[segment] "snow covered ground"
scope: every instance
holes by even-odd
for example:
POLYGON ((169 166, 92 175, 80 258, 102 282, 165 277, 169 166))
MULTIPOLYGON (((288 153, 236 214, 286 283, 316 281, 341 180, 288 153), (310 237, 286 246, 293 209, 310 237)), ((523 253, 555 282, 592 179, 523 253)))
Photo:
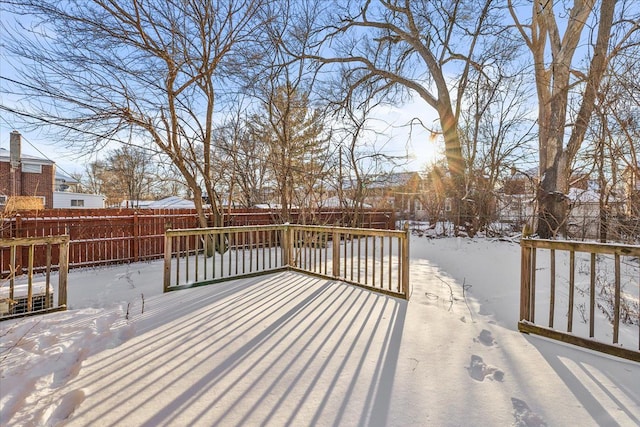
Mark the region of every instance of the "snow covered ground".
MULTIPOLYGON (((515 243, 477 239, 431 239, 413 236, 411 242, 411 299, 409 303, 337 282, 286 273, 162 294, 162 261, 150 262, 69 272, 69 311, 0 323, 0 425, 32 426, 47 425, 338 425, 491 426, 640 425, 640 364, 518 333, 520 247, 515 243)), ((637 337, 637 327, 628 325, 623 328, 625 337, 637 337)), ((606 318, 599 315, 598 330, 606 331, 606 318)))

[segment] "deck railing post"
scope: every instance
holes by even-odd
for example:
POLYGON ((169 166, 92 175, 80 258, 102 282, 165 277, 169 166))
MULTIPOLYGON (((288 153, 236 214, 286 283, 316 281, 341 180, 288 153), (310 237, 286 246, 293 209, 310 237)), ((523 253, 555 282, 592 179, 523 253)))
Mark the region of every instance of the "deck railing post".
POLYGON ((166 230, 165 234, 164 243, 164 268, 163 287, 163 291, 167 292, 170 286, 171 268, 172 246, 172 237, 168 234, 169 230, 166 230))
POLYGON ((529 321, 531 320, 531 312, 530 308, 531 300, 531 282, 532 260, 531 254, 532 250, 528 245, 529 240, 524 238, 521 241, 521 281, 520 304, 520 320, 529 321))
MULTIPOLYGON (((66 234, 64 242, 59 244, 59 272, 58 295, 58 306, 66 306, 67 302, 67 284, 68 280, 69 258, 69 249, 70 239, 69 235, 66 234)), ((48 283, 46 285, 48 288, 48 283)))
POLYGON ((410 296, 409 281, 409 264, 410 260, 409 247, 409 223, 405 221, 404 226, 404 230, 405 234, 402 238, 402 253, 400 259, 401 266, 402 286, 405 299, 408 301, 410 296))
POLYGON ((335 278, 339 277, 340 273, 340 233, 335 229, 332 234, 332 264, 332 274, 335 278))
POLYGON ((285 223, 283 231, 283 252, 284 258, 283 262, 284 266, 293 266, 294 262, 293 255, 293 235, 294 229, 288 224, 290 223, 285 223))

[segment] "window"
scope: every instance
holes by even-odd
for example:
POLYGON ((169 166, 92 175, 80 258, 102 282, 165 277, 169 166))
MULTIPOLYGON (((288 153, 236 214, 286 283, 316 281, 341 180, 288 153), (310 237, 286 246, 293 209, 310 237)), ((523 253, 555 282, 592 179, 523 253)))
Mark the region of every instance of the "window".
POLYGON ((36 173, 38 174, 42 173, 42 165, 36 164, 30 164, 22 162, 22 167, 21 169, 23 173, 36 173))
POLYGON ((80 199, 72 199, 71 202, 71 207, 84 207, 84 200, 80 199))
POLYGON ((450 198, 446 198, 448 199, 445 199, 445 212, 451 212, 452 210, 452 200, 450 198))
POLYGON ((7 196, 5 195, 0 195, 0 206, 2 206, 6 205, 7 201, 7 196))

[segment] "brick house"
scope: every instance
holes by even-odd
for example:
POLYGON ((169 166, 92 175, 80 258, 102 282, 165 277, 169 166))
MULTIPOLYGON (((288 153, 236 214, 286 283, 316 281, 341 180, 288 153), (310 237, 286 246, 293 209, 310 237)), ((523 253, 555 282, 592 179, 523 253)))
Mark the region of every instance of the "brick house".
POLYGON ((55 163, 49 160, 21 154, 21 136, 19 132, 13 131, 10 136, 10 150, 0 148, 0 207, 4 208, 9 199, 24 197, 37 198, 42 201, 42 208, 53 208, 53 196, 55 176, 55 163))
POLYGON ((366 189, 365 202, 376 208, 394 209, 399 218, 407 218, 419 220, 424 218, 426 214, 422 204, 423 182, 423 177, 417 172, 413 171, 411 172, 396 172, 372 177, 365 185, 366 189))

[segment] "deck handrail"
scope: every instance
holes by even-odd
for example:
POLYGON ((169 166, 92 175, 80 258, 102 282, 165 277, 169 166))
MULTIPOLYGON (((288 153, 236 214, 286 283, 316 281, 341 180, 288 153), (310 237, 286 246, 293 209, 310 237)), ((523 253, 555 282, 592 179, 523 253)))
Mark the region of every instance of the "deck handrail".
POLYGON ((312 225, 283 224, 279 225, 198 228, 165 231, 164 290, 167 291, 285 270, 291 270, 345 282, 402 298, 409 299, 409 271, 408 267, 409 235, 407 225, 403 231, 312 225))
MULTIPOLYGON (((621 308, 623 304, 623 296, 621 290, 621 257, 640 258, 640 246, 620 244, 610 244, 591 242, 523 238, 520 243, 521 249, 521 274, 520 319, 518 327, 521 332, 532 333, 632 360, 640 361, 640 279, 637 279, 638 291, 637 301, 638 307, 637 319, 631 321, 638 326, 638 336, 637 349, 620 346, 621 308), (602 256, 613 256, 614 281, 611 343, 603 342, 595 338, 596 297, 597 267, 606 261, 602 256), (574 321, 576 305, 576 253, 588 254, 589 276, 588 297, 588 315, 585 302, 582 306, 584 320, 588 317, 588 336, 582 336, 574 331, 574 321), (569 258, 568 299, 566 308, 567 324, 566 331, 558 329, 555 320, 555 312, 560 309, 556 302, 558 272, 556 268, 557 252, 568 252, 569 258), (537 275, 542 274, 538 265, 538 253, 540 249, 549 250, 549 275, 548 326, 542 326, 536 319, 536 310, 544 301, 535 301, 540 291, 537 275)), ((586 271, 581 271, 586 275, 586 271)))
POLYGON ((70 240, 68 234, 58 236, 30 237, 0 239, 1 259, 3 265, 1 270, 10 272, 0 277, 0 301, 2 305, 0 320, 4 320, 54 311, 66 310, 67 304, 67 288, 69 261, 68 257, 70 240), (34 268, 35 248, 43 245, 46 256, 46 263, 44 269, 44 283, 38 283, 43 286, 42 295, 34 295, 35 282, 34 281, 34 268), (54 303, 51 284, 51 271, 56 266, 58 271, 58 285, 56 303, 54 303), (26 296, 17 296, 16 288, 26 286, 26 296), (26 284, 19 284, 19 277, 26 273, 26 284), (58 250, 57 255, 57 264, 54 263, 54 255, 53 248, 57 246, 58 250), (36 297, 40 300, 39 304, 33 304, 36 297), (17 302, 24 299, 22 303, 17 302))

